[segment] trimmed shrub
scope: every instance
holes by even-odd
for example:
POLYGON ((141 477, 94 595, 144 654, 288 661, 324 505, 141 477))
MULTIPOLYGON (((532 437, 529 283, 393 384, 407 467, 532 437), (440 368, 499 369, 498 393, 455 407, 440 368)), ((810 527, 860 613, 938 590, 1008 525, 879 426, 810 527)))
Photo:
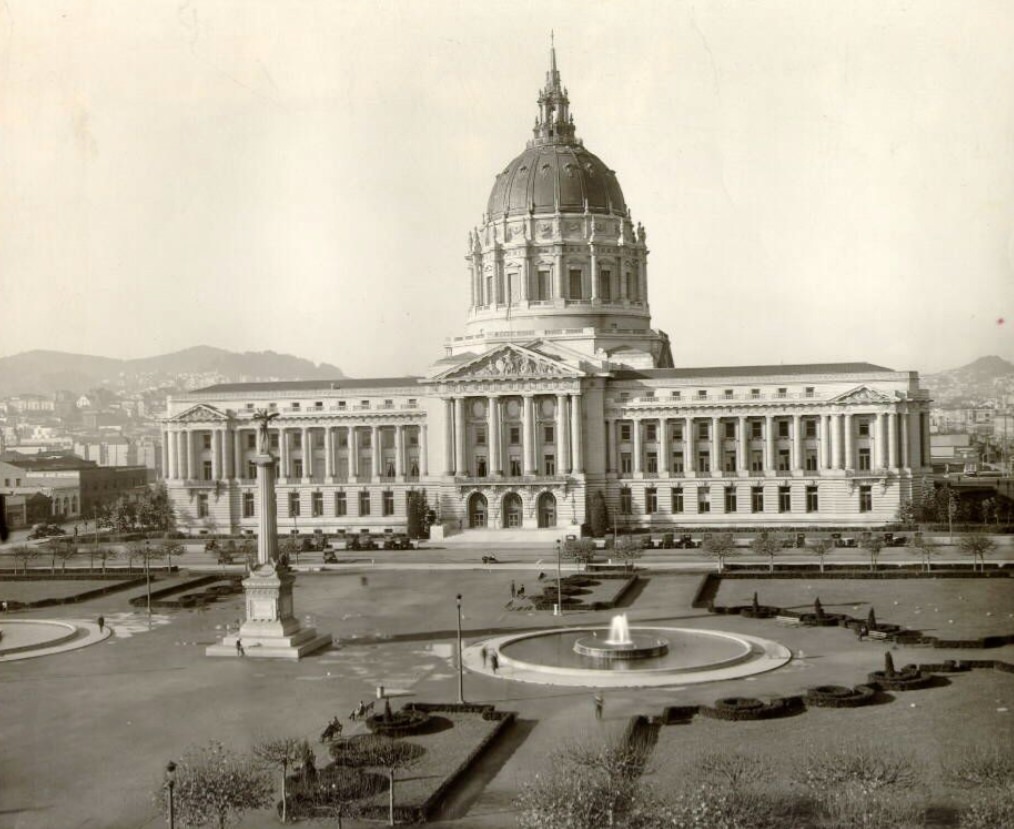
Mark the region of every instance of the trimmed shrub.
POLYGON ((765 720, 800 713, 806 709, 801 696, 777 697, 766 703, 759 699, 738 697, 725 698, 717 701, 713 707, 701 706, 700 713, 708 718, 731 721, 765 720))
POLYGON ((807 689, 805 696, 806 705, 815 707, 838 708, 848 708, 857 707, 871 703, 875 699, 876 689, 868 685, 860 685, 853 688, 829 685, 831 686, 819 686, 807 689))
POLYGON ((392 737, 401 737, 419 733, 427 729, 431 720, 431 715, 424 711, 404 708, 387 716, 387 712, 371 715, 366 720, 366 725, 369 731, 374 734, 392 737))

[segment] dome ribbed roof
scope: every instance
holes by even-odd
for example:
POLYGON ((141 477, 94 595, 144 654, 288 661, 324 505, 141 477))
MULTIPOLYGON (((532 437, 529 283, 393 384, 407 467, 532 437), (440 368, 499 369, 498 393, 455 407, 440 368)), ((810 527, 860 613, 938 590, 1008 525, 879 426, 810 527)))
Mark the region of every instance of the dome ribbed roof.
POLYGON ((488 201, 487 220, 527 213, 530 209, 537 214, 558 211, 567 213, 582 212, 605 213, 626 214, 626 205, 616 175, 596 156, 576 142, 539 144, 531 146, 509 164, 497 177, 488 201))

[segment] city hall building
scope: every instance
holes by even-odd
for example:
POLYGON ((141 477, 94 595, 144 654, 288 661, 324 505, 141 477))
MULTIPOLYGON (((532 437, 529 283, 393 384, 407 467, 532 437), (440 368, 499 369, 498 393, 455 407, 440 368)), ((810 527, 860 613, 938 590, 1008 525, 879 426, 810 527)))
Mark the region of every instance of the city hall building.
POLYGON ((863 363, 688 368, 677 365, 666 333, 650 326, 647 232, 633 222, 615 173, 578 139, 553 52, 533 135, 523 152, 497 174, 481 224, 469 234, 466 284, 470 305, 462 336, 453 337, 425 376, 219 385, 172 397, 164 424, 163 467, 180 523, 194 533, 255 531, 256 409, 277 412, 269 439, 278 464, 278 524, 284 530, 336 532, 404 530, 410 493, 423 491, 442 528, 557 528, 571 532, 588 520, 590 503, 602 493, 612 522, 634 526, 871 526, 890 522, 929 470, 929 399, 914 373, 863 363))

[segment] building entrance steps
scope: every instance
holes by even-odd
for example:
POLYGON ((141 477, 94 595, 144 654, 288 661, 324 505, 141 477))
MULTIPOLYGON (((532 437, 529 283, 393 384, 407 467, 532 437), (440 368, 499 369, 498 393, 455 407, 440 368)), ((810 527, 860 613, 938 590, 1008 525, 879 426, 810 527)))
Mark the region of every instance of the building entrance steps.
POLYGON ((524 529, 513 528, 505 529, 491 528, 467 529, 444 538, 441 543, 444 547, 490 547, 515 545, 524 546, 553 545, 557 539, 564 539, 569 535, 580 536, 580 528, 576 526, 560 528, 524 529))

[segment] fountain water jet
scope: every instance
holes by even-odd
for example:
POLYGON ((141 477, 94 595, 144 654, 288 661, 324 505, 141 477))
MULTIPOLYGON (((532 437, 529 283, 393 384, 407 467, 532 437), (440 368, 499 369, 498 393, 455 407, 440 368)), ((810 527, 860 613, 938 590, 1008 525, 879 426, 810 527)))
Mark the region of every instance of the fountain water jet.
POLYGON ((665 655, 669 649, 668 639, 644 634, 632 634, 625 614, 620 614, 612 618, 608 637, 601 641, 597 636, 579 638, 574 642, 573 650, 580 655, 597 659, 610 660, 635 660, 646 659, 665 655))
POLYGON ((626 646, 632 645, 628 620, 625 614, 620 614, 612 618, 609 635, 605 641, 607 645, 626 646))

